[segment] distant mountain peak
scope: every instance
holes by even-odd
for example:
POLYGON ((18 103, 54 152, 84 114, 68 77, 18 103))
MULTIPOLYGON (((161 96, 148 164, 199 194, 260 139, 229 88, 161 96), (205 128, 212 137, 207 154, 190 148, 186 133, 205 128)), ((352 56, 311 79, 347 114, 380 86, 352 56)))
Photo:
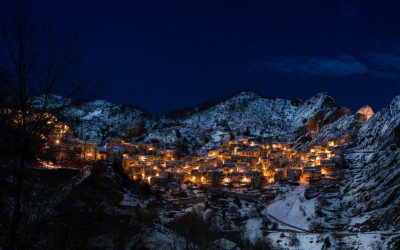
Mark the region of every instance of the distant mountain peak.
POLYGON ((330 97, 327 92, 319 92, 314 96, 317 97, 330 97))
MULTIPOLYGON (((237 92, 230 96, 256 96, 260 97, 261 95, 261 94, 253 90, 249 89, 243 89, 245 90, 241 90, 237 92)), ((229 98, 229 95, 228 96, 229 98)))

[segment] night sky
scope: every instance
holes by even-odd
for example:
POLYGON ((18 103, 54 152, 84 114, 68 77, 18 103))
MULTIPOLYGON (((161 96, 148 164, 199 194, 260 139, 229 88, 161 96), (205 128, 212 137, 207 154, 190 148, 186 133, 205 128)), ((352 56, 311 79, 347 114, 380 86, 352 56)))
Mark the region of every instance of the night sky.
POLYGON ((252 89, 268 97, 295 98, 308 98, 319 92, 326 92, 337 100, 338 104, 355 110, 368 103, 376 110, 386 106, 393 97, 400 94, 400 1, 310 1, 306 0, 286 1, 217 1, 157 1, 145 0, 141 1, 35 0, 35 7, 41 15, 65 24, 81 34, 82 46, 88 64, 94 65, 107 80, 103 98, 115 102, 134 104, 150 112, 161 114, 174 110, 188 107, 244 89, 252 89))

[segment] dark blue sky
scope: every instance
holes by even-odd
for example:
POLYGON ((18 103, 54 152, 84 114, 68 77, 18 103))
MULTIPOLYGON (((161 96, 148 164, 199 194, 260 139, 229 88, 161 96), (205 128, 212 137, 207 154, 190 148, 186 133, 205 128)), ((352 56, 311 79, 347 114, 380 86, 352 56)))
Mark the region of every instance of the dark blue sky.
POLYGON ((89 64, 93 64, 107 80, 104 96, 107 100, 138 105, 148 111, 160 114, 177 109, 188 107, 244 89, 253 89, 264 95, 286 98, 307 98, 319 92, 327 92, 337 100, 338 104, 356 109, 368 103, 376 110, 387 105, 393 97, 400 94, 400 1, 323 1, 319 0, 273 1, 221 1, 217 0, 203 1, 142 1, 34 0, 40 14, 65 23, 81 34, 83 50, 89 64))

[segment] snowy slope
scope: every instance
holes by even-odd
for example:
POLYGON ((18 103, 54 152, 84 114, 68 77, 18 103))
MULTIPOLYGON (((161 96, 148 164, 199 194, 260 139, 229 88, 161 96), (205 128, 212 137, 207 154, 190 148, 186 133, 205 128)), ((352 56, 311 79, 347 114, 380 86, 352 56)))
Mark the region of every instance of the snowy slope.
POLYGON ((343 139, 345 135, 355 136, 358 131, 360 125, 358 121, 352 113, 351 115, 346 115, 341 117, 337 120, 333 122, 322 127, 318 134, 315 135, 310 142, 303 144, 306 148, 313 145, 317 145, 326 144, 330 140, 338 140, 343 139))
POLYGON ((304 192, 307 187, 304 183, 284 195, 283 197, 278 199, 272 203, 268 205, 264 213, 270 215, 279 220, 283 222, 303 230, 309 230, 311 219, 314 215, 315 211, 316 200, 312 199, 308 200, 304 198, 304 192))
POLYGON ((145 141, 158 141, 164 144, 174 145, 185 144, 189 146, 189 151, 194 152, 197 150, 205 150, 218 145, 221 141, 226 140, 233 136, 239 136, 245 134, 253 136, 262 136, 284 141, 291 141, 304 133, 304 128, 306 123, 317 116, 321 116, 320 123, 327 120, 333 114, 340 109, 335 103, 332 98, 325 94, 321 93, 305 101, 293 101, 276 98, 265 98, 256 93, 249 91, 244 91, 204 109, 195 108, 180 117, 169 119, 164 117, 155 129, 149 130, 145 137, 145 141))
POLYGON ((400 122, 400 95, 392 101, 390 105, 374 115, 359 130, 353 146, 345 151, 345 160, 348 168, 344 182, 343 206, 349 213, 349 217, 357 217, 359 223, 352 223, 352 228, 359 228, 365 230, 386 230, 394 228, 400 230, 400 122))
POLYGON ((88 140, 97 141, 106 140, 115 137, 128 137, 140 133, 143 129, 145 120, 150 116, 146 113, 134 107, 128 105, 116 104, 101 100, 95 100, 72 106, 65 109, 62 113, 64 118, 79 138, 88 140))
MULTIPOLYGON (((176 115, 155 116, 147 113, 137 108, 127 105, 115 104, 101 100, 89 101, 73 105, 71 100, 63 99, 69 106, 62 111, 63 118, 70 126, 78 137, 82 139, 100 141, 116 137, 142 142, 158 142, 163 145, 179 149, 187 153, 202 153, 206 150, 219 145, 223 141, 242 135, 260 136, 283 141, 292 141, 300 136, 308 134, 338 119, 345 114, 335 103, 333 99, 324 93, 320 93, 309 99, 304 101, 273 98, 265 98, 252 91, 243 91, 236 94, 208 104, 199 106, 176 115)), ((41 104, 39 99, 35 104, 41 104)), ((55 100, 60 101, 58 96, 55 100)))
POLYGON ((38 96, 32 99, 31 106, 40 110, 44 108, 58 117, 61 122, 67 123, 73 131, 75 136, 83 140, 94 141, 105 141, 114 138, 127 138, 140 136, 145 128, 145 122, 152 123, 154 116, 140 109, 130 105, 120 104, 116 104, 103 100, 77 101, 55 95, 51 95, 46 98, 45 96, 38 96))

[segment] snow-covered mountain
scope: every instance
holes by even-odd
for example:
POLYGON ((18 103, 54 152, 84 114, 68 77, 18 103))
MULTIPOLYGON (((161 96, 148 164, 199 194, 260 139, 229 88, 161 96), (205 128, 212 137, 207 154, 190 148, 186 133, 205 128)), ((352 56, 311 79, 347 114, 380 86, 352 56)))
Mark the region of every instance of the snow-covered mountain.
POLYGON ((135 137, 141 134, 144 129, 146 121, 150 121, 154 116, 140 109, 130 105, 120 104, 115 104, 102 100, 76 101, 55 95, 51 95, 47 97, 43 96, 38 96, 32 100, 31 105, 36 108, 41 109, 45 107, 57 116, 62 121, 68 124, 73 131, 75 136, 83 140, 92 141, 105 141, 111 138, 126 138, 135 137))
POLYGON ((110 138, 117 137, 139 142, 146 142, 159 143, 165 146, 179 149, 184 153, 203 153, 208 149, 217 146, 223 141, 234 137, 243 135, 270 138, 282 141, 293 141, 297 138, 305 139, 313 135, 323 127, 335 121, 344 115, 350 114, 348 110, 337 106, 333 98, 323 93, 318 94, 306 101, 294 100, 288 100, 277 98, 266 98, 252 91, 243 91, 231 96, 215 101, 200 105, 194 108, 161 116, 152 115, 132 106, 112 103, 101 100, 89 101, 68 106, 62 111, 63 118, 70 126, 79 138, 87 140, 105 141, 110 138))
POLYGON ((62 113, 66 120, 70 124, 76 135, 82 139, 97 141, 103 141, 113 137, 127 138, 141 134, 144 127, 144 122, 152 116, 149 114, 133 106, 120 104, 115 104, 101 100, 95 100, 72 106, 65 109, 62 113))
POLYGON ((208 106, 204 105, 195 108, 185 112, 177 117, 170 118, 166 117, 162 117, 156 127, 148 129, 144 139, 145 142, 156 141, 166 145, 174 146, 183 144, 189 146, 188 151, 201 153, 205 150, 218 145, 222 141, 239 135, 260 136, 266 138, 270 138, 282 141, 292 141, 296 138, 307 135, 318 130, 323 125, 332 122, 347 113, 346 109, 338 107, 333 99, 324 93, 321 93, 305 101, 295 100, 288 100, 276 98, 265 98, 254 92, 248 91, 243 91, 221 101, 208 106))
POLYGON ((370 118, 367 123, 360 128, 352 146, 344 152, 344 156, 346 161, 347 171, 344 181, 343 200, 343 205, 352 219, 351 227, 367 230, 377 230, 400 229, 400 117, 400 96, 397 96, 390 104, 389 106, 383 109, 370 118))

